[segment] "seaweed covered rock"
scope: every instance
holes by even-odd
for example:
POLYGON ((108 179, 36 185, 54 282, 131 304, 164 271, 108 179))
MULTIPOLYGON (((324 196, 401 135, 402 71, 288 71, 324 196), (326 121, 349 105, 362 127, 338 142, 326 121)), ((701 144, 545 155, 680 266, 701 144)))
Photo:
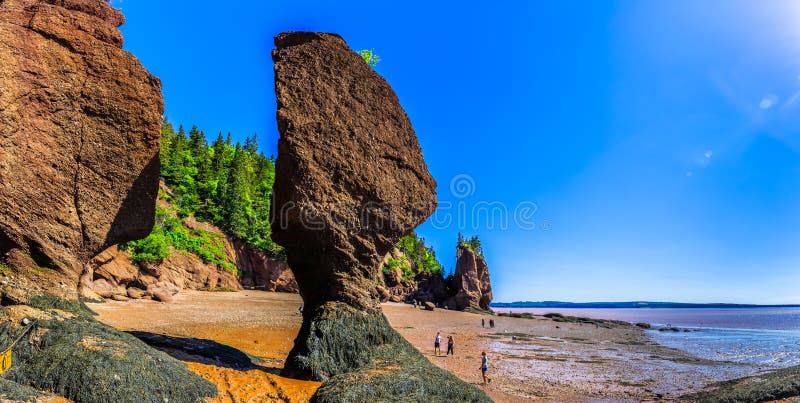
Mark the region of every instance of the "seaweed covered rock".
POLYGON ((707 386, 703 391, 681 396, 680 401, 717 403, 740 402, 794 401, 800 394, 800 366, 781 368, 754 376, 724 381, 707 386))
POLYGON ((0 181, 0 259, 16 273, 16 287, 28 295, 47 293, 75 297, 80 273, 90 258, 111 245, 146 236, 152 228, 159 173, 158 149, 163 104, 160 81, 145 70, 135 57, 122 49, 122 36, 117 28, 124 20, 122 14, 103 0, 0 0, 0 181))
POLYGON ((82 303, 49 297, 32 297, 30 307, 12 306, 0 309, 0 340, 14 340, 27 329, 23 321, 36 324, 13 349, 14 366, 3 376, 9 383, 0 383, 0 396, 17 396, 25 401, 24 395, 34 393, 31 388, 50 391, 74 401, 83 402, 137 401, 162 403, 166 401, 195 402, 217 394, 216 387, 193 373, 181 362, 147 345, 135 337, 99 323, 82 303))
POLYGON ((482 392, 434 366, 392 329, 381 311, 375 284, 382 259, 402 236, 409 233, 432 213, 436 207, 435 182, 426 167, 414 130, 391 87, 335 34, 291 32, 277 35, 274 52, 278 128, 280 133, 272 209, 273 240, 284 247, 305 304, 301 329, 285 365, 284 374, 327 381, 313 399, 321 401, 413 400, 413 388, 424 394, 423 401, 483 401, 488 399, 482 392))

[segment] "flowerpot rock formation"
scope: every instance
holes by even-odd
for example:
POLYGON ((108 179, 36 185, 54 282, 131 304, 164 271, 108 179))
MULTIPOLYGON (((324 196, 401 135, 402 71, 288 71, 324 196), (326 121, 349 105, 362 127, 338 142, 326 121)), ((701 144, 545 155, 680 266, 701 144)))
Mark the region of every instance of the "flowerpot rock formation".
POLYGON ((306 32, 288 32, 276 36, 274 54, 278 128, 280 133, 272 209, 273 240, 284 247, 305 304, 302 327, 285 365, 284 374, 326 381, 314 397, 315 401, 427 400, 480 401, 488 399, 481 391, 431 364, 390 326, 380 308, 380 297, 375 286, 381 262, 397 241, 430 216, 436 207, 435 182, 427 169, 414 131, 392 88, 336 34, 306 32))

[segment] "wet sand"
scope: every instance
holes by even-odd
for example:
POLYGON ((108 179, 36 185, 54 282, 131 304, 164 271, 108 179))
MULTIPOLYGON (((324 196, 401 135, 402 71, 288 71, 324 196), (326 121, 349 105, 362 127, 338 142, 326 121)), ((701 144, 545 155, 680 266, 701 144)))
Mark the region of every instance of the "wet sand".
MULTIPOLYGON (((542 318, 534 319, 495 317, 495 329, 481 328, 481 318, 492 317, 468 313, 438 310, 431 312, 415 309, 411 305, 388 303, 383 308, 390 323, 434 364, 452 372, 464 381, 479 385, 497 402, 549 401, 636 401, 676 397, 688 392, 695 391, 712 382, 744 376, 752 370, 747 366, 701 360, 680 351, 660 346, 649 340, 644 332, 634 327, 604 328, 586 324, 558 323, 542 318), (444 351, 448 334, 454 336, 456 355, 447 357, 433 355, 433 340, 437 331, 442 332, 444 351), (490 359, 491 385, 481 385, 480 352, 485 350, 490 359)), ((231 292, 206 292, 186 291, 177 295, 174 303, 166 304, 149 301, 111 302, 90 305, 99 315, 98 320, 120 329, 210 340, 232 347, 249 355, 252 365, 242 368, 187 354, 172 354, 186 362, 190 369, 217 385, 221 394, 212 402, 307 401, 320 383, 283 378, 278 375, 302 321, 297 309, 301 303, 299 295, 253 291, 231 292)))

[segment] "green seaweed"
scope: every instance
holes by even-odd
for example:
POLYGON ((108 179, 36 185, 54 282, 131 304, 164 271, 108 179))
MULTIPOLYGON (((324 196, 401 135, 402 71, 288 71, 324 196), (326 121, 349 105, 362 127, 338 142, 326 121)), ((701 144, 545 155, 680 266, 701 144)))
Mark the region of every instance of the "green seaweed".
POLYGON ((800 365, 776 370, 767 374, 758 376, 731 380, 715 384, 707 390, 683 396, 682 400, 716 403, 761 402, 777 400, 800 396, 800 365))
MULTIPOLYGON (((216 387, 193 373, 181 362, 149 346, 132 336, 100 323, 85 311, 82 303, 62 300, 52 297, 34 297, 32 306, 55 308, 78 314, 73 318, 61 318, 38 321, 39 329, 26 336, 13 348, 14 366, 3 375, 6 379, 22 386, 54 392, 73 401, 86 402, 161 402, 167 401, 192 402, 217 394, 216 387)), ((6 324, 0 325, 0 340, 11 339, 18 335, 6 324)), ((7 388, 17 393, 21 389, 5 386, 3 392, 7 388)))
POLYGON ((486 402, 491 401, 482 391, 432 364, 391 327, 382 313, 358 311, 344 304, 326 304, 310 313, 311 317, 305 320, 296 344, 286 364, 284 375, 302 376, 325 381, 312 399, 313 402, 359 402, 370 401, 393 402, 408 401, 445 402, 486 402))
POLYGON ((0 378, 0 401, 4 402, 9 401, 14 401, 29 402, 38 401, 48 396, 40 391, 11 381, 0 378))

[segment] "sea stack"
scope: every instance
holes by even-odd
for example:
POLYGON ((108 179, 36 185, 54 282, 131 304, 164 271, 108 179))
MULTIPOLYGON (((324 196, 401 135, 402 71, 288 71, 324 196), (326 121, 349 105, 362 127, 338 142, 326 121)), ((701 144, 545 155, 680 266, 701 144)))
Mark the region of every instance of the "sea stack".
POLYGON ((146 71, 135 57, 122 49, 123 39, 117 27, 125 21, 122 14, 102 0, 0 0, 0 261, 14 273, 14 287, 0 287, 4 304, 25 302, 26 296, 43 293, 75 298, 81 272, 91 258, 111 245, 145 237, 152 229, 159 176, 159 140, 163 106, 160 80, 146 71))
POLYGON ((489 274, 489 270, 484 257, 475 252, 472 248, 460 244, 457 248, 457 260, 452 287, 458 290, 456 294, 448 300, 448 305, 458 310, 474 310, 491 311, 490 304, 492 300, 492 292, 489 274))
POLYGON ((475 401, 489 400, 482 392, 434 366, 392 329, 382 312, 375 285, 382 259, 398 240, 430 216, 436 207, 435 182, 428 171, 410 121, 389 84, 379 75, 336 34, 289 31, 276 36, 274 54, 278 128, 280 133, 272 209, 273 240, 284 247, 305 304, 302 327, 284 368, 284 374, 326 381, 314 397, 316 401, 432 400, 475 401))

